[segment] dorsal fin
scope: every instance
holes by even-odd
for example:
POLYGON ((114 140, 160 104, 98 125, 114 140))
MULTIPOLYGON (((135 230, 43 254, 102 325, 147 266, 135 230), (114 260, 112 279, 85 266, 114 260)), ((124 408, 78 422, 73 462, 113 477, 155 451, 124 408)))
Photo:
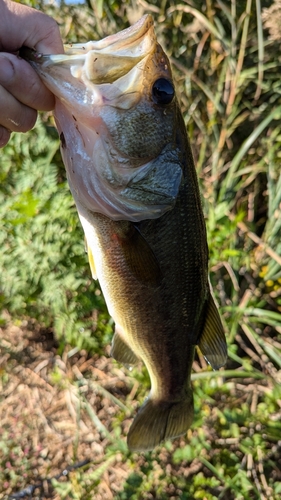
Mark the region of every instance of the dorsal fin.
POLYGON ((211 293, 206 308, 206 317, 203 331, 199 339, 198 344, 200 350, 207 361, 215 370, 225 365, 227 358, 227 347, 225 335, 218 310, 214 302, 211 293))

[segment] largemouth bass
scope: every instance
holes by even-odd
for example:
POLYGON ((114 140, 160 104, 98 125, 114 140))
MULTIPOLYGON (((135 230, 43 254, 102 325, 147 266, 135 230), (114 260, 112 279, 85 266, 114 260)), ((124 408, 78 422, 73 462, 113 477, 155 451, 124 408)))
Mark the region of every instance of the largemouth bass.
POLYGON ((63 55, 43 55, 23 48, 22 55, 27 58, 56 98, 55 117, 61 140, 61 149, 69 183, 86 237, 90 264, 93 277, 98 278, 110 313, 116 324, 111 353, 114 358, 123 364, 135 364, 139 359, 145 363, 151 380, 150 394, 138 412, 128 434, 128 447, 134 451, 150 450, 163 441, 184 434, 193 421, 193 398, 190 377, 196 344, 213 368, 217 369, 225 364, 227 354, 225 337, 220 318, 212 297, 208 280, 208 252, 206 232, 195 167, 184 123, 175 92, 169 60, 156 39, 152 17, 148 14, 131 27, 100 41, 67 46, 63 55))

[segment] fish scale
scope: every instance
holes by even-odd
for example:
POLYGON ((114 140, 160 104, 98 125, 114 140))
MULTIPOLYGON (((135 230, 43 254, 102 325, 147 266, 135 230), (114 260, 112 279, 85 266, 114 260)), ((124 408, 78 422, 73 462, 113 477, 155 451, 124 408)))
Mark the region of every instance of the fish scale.
POLYGON ((155 37, 152 17, 148 14, 128 29, 97 42, 74 45, 63 55, 41 55, 24 48, 21 55, 28 59, 46 85, 56 96, 55 118, 61 139, 61 150, 70 187, 85 234, 92 275, 99 280, 109 312, 115 321, 116 327, 110 354, 118 361, 127 365, 143 361, 150 375, 151 391, 136 415, 128 434, 128 446, 133 451, 146 451, 152 449, 164 440, 174 438, 185 433, 193 421, 193 397, 191 383, 191 371, 196 344, 215 370, 224 365, 227 354, 225 337, 218 311, 213 299, 208 280, 208 252, 206 232, 194 162, 184 123, 175 94, 171 71, 168 59, 155 37))
MULTIPOLYGON (((197 342, 205 319, 203 315, 205 302, 209 299, 209 290, 207 268, 208 254, 204 221, 200 203, 200 197, 191 154, 187 141, 183 162, 183 181, 174 209, 158 219, 143 221, 138 224, 138 229, 153 252, 163 275, 160 285, 156 289, 145 286, 132 277, 121 247, 117 250, 115 244, 111 249, 109 237, 120 223, 91 216, 98 244, 93 244, 97 256, 97 245, 104 268, 100 273, 100 281, 110 313, 125 333, 124 340, 146 365, 152 382, 151 399, 179 406, 179 410, 186 411, 185 419, 180 419, 182 425, 192 419, 193 413, 191 392, 188 392, 191 366, 193 360, 194 346, 197 342)), ((135 436, 139 431, 133 428, 129 434, 129 444, 132 449, 148 449, 141 434, 138 441, 135 436)), ((162 429, 153 428, 153 433, 165 439, 166 422, 162 423, 162 429)), ((186 141, 183 122, 178 128, 186 141)), ((146 419, 140 411, 138 418, 146 419)), ((121 357, 116 352, 114 356, 122 361, 121 357)), ((182 428, 176 432, 182 434, 182 428)))

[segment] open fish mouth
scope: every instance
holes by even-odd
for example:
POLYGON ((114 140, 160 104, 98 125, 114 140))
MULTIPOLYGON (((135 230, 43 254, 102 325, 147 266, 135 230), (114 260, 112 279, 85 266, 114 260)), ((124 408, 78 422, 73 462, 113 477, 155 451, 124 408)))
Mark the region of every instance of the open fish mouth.
POLYGON ((68 73, 68 82, 71 77, 96 84, 107 83, 112 83, 128 73, 139 62, 155 49, 156 43, 156 38, 153 27, 153 20, 150 14, 141 18, 136 24, 116 34, 107 37, 98 41, 91 41, 84 43, 65 45, 65 53, 57 55, 45 55, 23 46, 20 52, 21 57, 28 60, 31 64, 36 66, 37 70, 44 75, 46 70, 49 75, 51 68, 58 77, 58 72, 65 72, 64 79, 68 73))
POLYGON ((29 62, 49 89, 56 97, 55 118, 61 141, 61 150, 71 190, 76 201, 93 212, 98 212, 114 220, 128 220, 132 222, 159 217, 174 207, 182 178, 182 170, 176 151, 176 102, 171 70, 168 59, 156 38, 152 15, 145 15, 133 26, 101 40, 65 46, 65 54, 45 55, 27 48, 21 50, 20 55, 29 62))

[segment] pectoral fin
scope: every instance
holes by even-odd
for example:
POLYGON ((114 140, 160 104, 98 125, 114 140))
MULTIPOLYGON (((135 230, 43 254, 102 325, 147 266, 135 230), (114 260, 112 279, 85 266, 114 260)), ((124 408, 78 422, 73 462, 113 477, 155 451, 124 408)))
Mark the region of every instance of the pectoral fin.
POLYGON ((125 365, 133 365, 137 363, 139 359, 125 342, 122 337, 122 328, 117 324, 115 328, 115 333, 113 337, 110 355, 119 362, 125 365))
POLYGON ((206 310, 206 318, 203 331, 198 341, 198 345, 203 355, 207 361, 212 367, 213 369, 217 369, 225 365, 227 358, 227 347, 225 335, 219 314, 212 295, 210 295, 206 310))
POLYGON ((140 283, 152 288, 156 288, 160 285, 162 278, 161 269, 154 253, 147 242, 138 229, 134 224, 130 223, 130 227, 125 236, 118 236, 118 240, 121 246, 125 260, 131 272, 140 283))
POLYGON ((91 249, 88 245, 86 237, 85 238, 85 249, 88 255, 88 258, 92 275, 93 279, 97 280, 97 276, 94 259, 91 249))

